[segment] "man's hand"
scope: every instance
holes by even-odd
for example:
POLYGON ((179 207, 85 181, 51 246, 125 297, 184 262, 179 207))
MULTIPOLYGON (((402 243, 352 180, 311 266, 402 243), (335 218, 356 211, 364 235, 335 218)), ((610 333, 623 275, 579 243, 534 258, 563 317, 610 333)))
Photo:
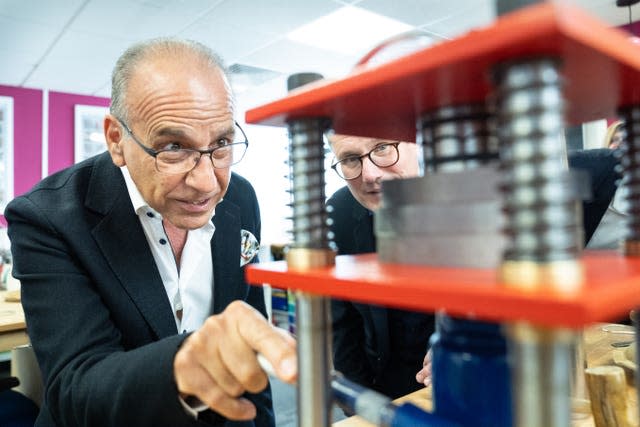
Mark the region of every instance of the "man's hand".
POLYGON ((431 385, 432 371, 432 352, 430 348, 423 359, 423 367, 416 375, 416 382, 421 383, 426 387, 431 385))
POLYGON ((250 420, 256 417, 256 407, 241 395, 246 392, 255 393, 262 391, 268 385, 268 377, 258 364, 257 352, 261 353, 273 366, 279 379, 288 383, 294 383, 297 379, 296 341, 285 332, 274 327, 256 310, 244 302, 234 301, 221 314, 209 317, 200 329, 187 338, 174 359, 174 373, 178 389, 182 396, 188 395, 196 397, 214 411, 231 420, 250 420))

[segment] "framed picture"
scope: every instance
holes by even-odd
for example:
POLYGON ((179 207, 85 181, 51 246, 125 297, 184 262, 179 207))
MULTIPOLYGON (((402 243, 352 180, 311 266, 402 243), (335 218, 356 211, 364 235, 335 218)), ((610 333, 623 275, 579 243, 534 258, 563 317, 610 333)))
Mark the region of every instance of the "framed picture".
POLYGON ((14 138, 14 119, 13 97, 0 96, 0 213, 3 212, 6 205, 13 197, 14 183, 14 158, 13 154, 14 138))
POLYGON ((74 162, 77 163, 99 153, 106 151, 106 144, 103 131, 103 120, 109 109, 109 107, 81 105, 75 105, 74 112, 74 162))

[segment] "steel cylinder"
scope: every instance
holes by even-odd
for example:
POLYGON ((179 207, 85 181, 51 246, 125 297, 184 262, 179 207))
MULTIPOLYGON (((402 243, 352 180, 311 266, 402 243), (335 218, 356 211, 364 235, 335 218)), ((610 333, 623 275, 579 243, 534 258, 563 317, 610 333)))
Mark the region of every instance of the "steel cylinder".
MULTIPOLYGON (((568 169, 564 136, 564 115, 565 105, 562 90, 561 64, 553 58, 536 58, 502 63, 494 69, 496 128, 500 143, 500 161, 503 177, 502 186, 508 241, 500 271, 504 286, 533 291, 545 288, 551 291, 571 293, 580 287, 584 280, 579 255, 583 246, 579 192, 568 169)), ((547 328, 520 322, 507 325, 508 344, 512 363, 511 377, 513 390, 515 427, 564 427, 571 424, 571 364, 574 359, 575 341, 580 334, 560 328, 547 328)))
MULTIPOLYGON (((291 183, 290 191, 292 212, 292 242, 285 256, 289 268, 301 270, 317 267, 333 265, 335 256, 330 247, 327 215, 325 207, 324 148, 324 134, 330 124, 327 120, 320 118, 302 118, 288 121, 290 142, 289 147, 289 175, 291 183)), ((330 319, 328 298, 308 294, 304 292, 296 292, 296 328, 298 344, 298 380, 297 393, 298 427, 329 427, 332 407, 330 381, 330 319)), ((302 73, 290 76, 288 80, 288 89, 290 90, 319 79, 321 75, 313 73, 302 73)))

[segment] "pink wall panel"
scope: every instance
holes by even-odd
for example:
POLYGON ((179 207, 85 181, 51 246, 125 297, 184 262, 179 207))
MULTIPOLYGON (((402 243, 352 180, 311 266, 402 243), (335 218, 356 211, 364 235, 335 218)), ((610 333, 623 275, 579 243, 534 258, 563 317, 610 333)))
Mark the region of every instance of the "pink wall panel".
POLYGON ((14 196, 20 195, 32 187, 41 177, 42 153, 42 90, 20 88, 0 85, 0 95, 12 97, 14 109, 14 196))
POLYGON ((108 98, 71 94, 53 91, 49 93, 49 151, 48 172, 51 174, 73 164, 74 160, 74 107, 76 104, 97 106, 109 106, 110 99, 108 98))

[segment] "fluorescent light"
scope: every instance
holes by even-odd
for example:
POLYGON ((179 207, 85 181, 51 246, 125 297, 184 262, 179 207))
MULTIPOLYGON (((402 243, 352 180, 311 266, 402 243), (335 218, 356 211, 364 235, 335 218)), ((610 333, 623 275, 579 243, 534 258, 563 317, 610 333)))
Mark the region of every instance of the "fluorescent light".
POLYGON ((288 39, 300 43, 331 51, 345 54, 351 56, 361 56, 387 38, 414 29, 410 25, 363 9, 351 6, 345 6, 308 24, 302 26, 294 30, 287 35, 288 39))

